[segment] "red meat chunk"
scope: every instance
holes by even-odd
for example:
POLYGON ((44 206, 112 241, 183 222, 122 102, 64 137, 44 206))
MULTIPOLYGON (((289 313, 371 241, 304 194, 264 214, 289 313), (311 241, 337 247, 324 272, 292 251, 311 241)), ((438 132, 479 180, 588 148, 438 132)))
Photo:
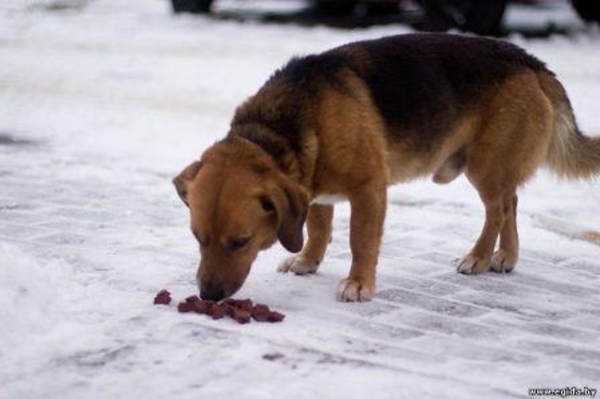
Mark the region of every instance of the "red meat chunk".
POLYGON ((214 303, 213 303, 211 307, 211 315, 213 319, 220 319, 224 317, 227 313, 227 310, 222 306, 218 304, 214 303))
POLYGON ((223 301, 223 304, 225 304, 232 307, 243 310, 247 312, 252 313, 253 309, 253 305, 252 300, 248 299, 242 300, 238 300, 230 298, 223 301))
POLYGON ((181 313, 185 313, 192 312, 194 311, 194 307, 193 303, 189 302, 180 302, 178 305, 178 311, 181 313))
MULTIPOLYGON (((220 319, 226 316, 230 317, 240 324, 244 324, 248 323, 253 319, 258 322, 280 322, 286 317, 281 313, 272 310, 266 305, 262 304, 254 305, 251 299, 238 300, 234 299, 227 299, 220 303, 209 300, 203 300, 196 295, 191 295, 178 304, 177 308, 179 313, 188 313, 193 312, 210 316, 214 319, 220 319)), ((163 289, 157 293, 154 299, 154 304, 160 304, 169 305, 172 299, 169 292, 163 289)))
POLYGON ((233 319, 237 321, 238 323, 243 324, 250 322, 252 316, 251 312, 238 308, 235 308, 233 312, 233 319))
POLYGON ((267 321, 270 322, 281 322, 286 317, 283 314, 275 311, 273 311, 269 313, 267 321))
POLYGON ((253 310, 253 303, 250 299, 247 299, 243 300, 238 300, 237 303, 237 307, 242 310, 251 314, 252 314, 253 310))
POLYGON ((163 305, 169 305, 171 301, 170 293, 166 290, 163 289, 157 293, 154 299, 154 304, 156 305, 160 304, 163 305))
POLYGON ((268 306, 266 305, 260 304, 256 304, 253 309, 252 315, 253 319, 259 322, 264 322, 268 321, 268 317, 271 312, 268 306))
POLYGON ((236 307, 227 302, 222 302, 220 305, 223 310, 225 311, 226 315, 227 315, 233 318, 233 315, 235 308, 236 307))
POLYGON ((202 300, 196 297, 196 298, 192 303, 194 307, 194 311, 200 314, 203 314, 210 315, 214 312, 212 312, 212 307, 215 303, 212 301, 208 301, 202 300))

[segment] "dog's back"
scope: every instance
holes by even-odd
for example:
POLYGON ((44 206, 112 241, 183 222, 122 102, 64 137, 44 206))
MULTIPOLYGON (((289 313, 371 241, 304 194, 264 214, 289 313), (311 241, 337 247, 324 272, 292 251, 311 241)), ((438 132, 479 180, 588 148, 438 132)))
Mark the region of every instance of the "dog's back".
POLYGON ((350 91, 344 71, 351 71, 364 82, 385 125, 389 139, 408 143, 416 151, 430 151, 450 132, 448 128, 469 113, 478 112, 483 99, 489 96, 507 78, 526 70, 550 74, 544 64, 515 45, 497 40, 439 34, 410 34, 352 43, 315 55, 294 58, 272 76, 252 99, 238 110, 232 124, 238 126, 254 121, 258 121, 286 141, 290 148, 298 150, 302 147, 303 134, 314 119, 320 97, 329 90, 350 91))
POLYGON ((547 71, 544 64, 518 47, 506 42, 489 39, 440 34, 412 34, 391 37, 348 45, 333 51, 349 51, 363 59, 356 70, 368 86, 374 101, 382 115, 391 136, 400 139, 409 139, 417 149, 431 150, 431 143, 435 143, 444 135, 450 133, 448 126, 452 126, 456 120, 469 113, 478 112, 483 100, 493 94, 493 86, 498 86, 509 77, 526 70, 547 71))

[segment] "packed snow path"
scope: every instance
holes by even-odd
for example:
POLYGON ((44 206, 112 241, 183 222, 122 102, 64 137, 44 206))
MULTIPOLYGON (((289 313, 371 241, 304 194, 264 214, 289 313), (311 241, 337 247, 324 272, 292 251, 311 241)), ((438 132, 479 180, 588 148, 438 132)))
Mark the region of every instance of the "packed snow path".
MULTIPOLYGON (((483 223, 483 210, 476 193, 463 178, 443 188, 424 181, 391 189, 376 297, 371 303, 347 304, 334 301, 336 283, 346 275, 349 265, 347 205, 337 208, 333 243, 318 274, 306 277, 277 274, 276 266, 287 254, 278 246, 260 256, 238 298, 249 297, 288 314, 283 323, 238 325, 231 320, 217 320, 151 305, 154 293, 166 287, 176 300, 196 292, 197 245, 188 229, 188 216, 169 180, 206 147, 224 134, 236 106, 259 87, 266 78, 292 55, 319 51, 349 41, 409 31, 399 26, 351 31, 219 22, 197 17, 172 17, 165 0, 98 0, 67 10, 50 10, 41 2, 5 2, 0 11, 0 398, 189 398, 222 397, 259 398, 497 398, 528 397, 528 387, 600 387, 600 248, 597 236, 580 234, 600 230, 600 183, 562 183, 543 171, 521 192, 519 218, 522 257, 513 275, 456 275, 454 264, 472 245, 483 223)), ((567 87, 583 131, 600 133, 600 34, 597 29, 582 29, 576 36, 527 41, 516 36, 510 39, 547 62, 567 87)))

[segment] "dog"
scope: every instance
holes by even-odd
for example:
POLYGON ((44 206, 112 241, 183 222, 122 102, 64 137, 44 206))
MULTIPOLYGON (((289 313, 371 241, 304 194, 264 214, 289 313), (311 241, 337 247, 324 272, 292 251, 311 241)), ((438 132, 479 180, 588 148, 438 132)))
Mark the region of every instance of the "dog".
POLYGON ((431 175, 435 183, 447 184, 463 173, 478 192, 485 207, 485 220, 481 234, 472 249, 458 262, 457 271, 466 274, 512 271, 517 264, 519 248, 517 228, 517 190, 543 165, 564 178, 590 178, 600 173, 600 139, 581 135, 565 90, 545 64, 513 44, 493 39, 443 34, 408 34, 348 44, 316 55, 293 58, 236 110, 227 137, 210 147, 172 181, 191 214, 191 230, 199 243, 201 258, 196 277, 202 299, 219 300, 236 292, 245 280, 258 253, 278 241, 290 252, 299 253, 280 264, 279 271, 299 274, 316 273, 331 239, 334 202, 348 200, 351 208, 350 231, 351 264, 349 274, 338 286, 337 298, 342 301, 369 301, 375 293, 376 269, 386 213, 386 187, 431 175), (303 227, 306 221, 308 238, 304 246, 303 227))

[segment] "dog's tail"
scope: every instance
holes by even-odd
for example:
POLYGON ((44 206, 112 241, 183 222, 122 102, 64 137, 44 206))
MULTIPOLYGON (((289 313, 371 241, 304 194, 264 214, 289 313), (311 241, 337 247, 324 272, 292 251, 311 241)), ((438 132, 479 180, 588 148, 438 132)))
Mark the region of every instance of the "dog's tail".
POLYGON ((550 169, 561 177, 572 179, 588 179, 600 174, 600 137, 589 137, 582 134, 577 125, 570 102, 564 88, 555 76, 546 72, 538 73, 538 79, 542 89, 553 105, 554 113, 554 120, 552 136, 547 155, 546 162, 550 169))

